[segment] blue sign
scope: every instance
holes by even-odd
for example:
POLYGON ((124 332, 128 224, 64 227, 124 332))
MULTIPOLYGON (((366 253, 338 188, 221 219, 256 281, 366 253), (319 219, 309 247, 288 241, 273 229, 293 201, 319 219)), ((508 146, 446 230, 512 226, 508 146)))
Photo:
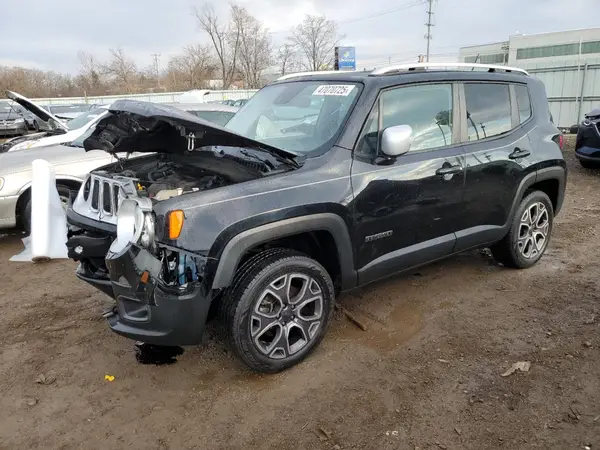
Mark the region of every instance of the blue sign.
POLYGON ((337 54, 338 70, 356 70, 356 64, 355 47, 337 47, 337 54))

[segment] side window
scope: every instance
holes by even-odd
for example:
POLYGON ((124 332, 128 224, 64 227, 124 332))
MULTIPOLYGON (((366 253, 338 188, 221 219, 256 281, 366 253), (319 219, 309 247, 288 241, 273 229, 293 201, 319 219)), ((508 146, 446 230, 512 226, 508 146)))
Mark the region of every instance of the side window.
POLYGON ((511 130, 512 126, 509 86, 505 84, 466 83, 464 86, 466 101, 466 119, 468 135, 468 140, 471 141, 488 138, 502 134, 511 130))
POLYGON ((386 91, 381 95, 382 131, 389 127, 399 125, 410 125, 413 131, 411 147, 410 151, 423 150, 446 146, 452 144, 452 128, 453 124, 452 109, 453 102, 452 93, 452 84, 435 84, 433 85, 422 85, 402 87, 386 91))
POLYGON ((521 85, 515 85, 516 98, 519 114, 520 122, 521 124, 525 122, 530 118, 532 114, 529 92, 527 86, 521 85))

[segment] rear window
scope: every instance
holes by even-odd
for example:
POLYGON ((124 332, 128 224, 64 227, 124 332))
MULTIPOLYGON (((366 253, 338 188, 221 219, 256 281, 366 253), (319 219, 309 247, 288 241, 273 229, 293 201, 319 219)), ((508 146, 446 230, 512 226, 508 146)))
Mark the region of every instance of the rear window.
POLYGON ((474 141, 500 135, 511 130, 512 126, 509 88, 508 84, 466 83, 464 87, 466 100, 467 114, 466 118, 469 141, 474 141))

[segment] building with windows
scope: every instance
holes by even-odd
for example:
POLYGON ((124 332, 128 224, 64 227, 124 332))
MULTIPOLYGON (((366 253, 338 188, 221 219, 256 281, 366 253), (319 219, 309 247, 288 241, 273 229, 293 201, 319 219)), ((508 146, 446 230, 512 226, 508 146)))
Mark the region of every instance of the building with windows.
POLYGON ((585 113, 600 106, 600 28, 587 29, 528 35, 519 34, 511 36, 505 41, 460 48, 459 61, 473 63, 508 65, 525 69, 545 83, 551 111, 558 126, 567 127, 580 121, 585 113))

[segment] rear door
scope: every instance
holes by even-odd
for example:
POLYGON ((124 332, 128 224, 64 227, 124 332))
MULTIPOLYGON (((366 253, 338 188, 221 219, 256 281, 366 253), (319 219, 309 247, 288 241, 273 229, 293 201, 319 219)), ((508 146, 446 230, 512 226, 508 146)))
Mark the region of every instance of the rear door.
POLYGON ((364 128, 355 151, 352 172, 352 184, 355 196, 353 204, 355 221, 354 241, 360 284, 446 256, 454 249, 457 220, 461 213, 465 162, 458 129, 454 125, 453 112, 458 106, 457 85, 450 83, 399 86, 383 91, 364 128), (387 158, 378 150, 382 131, 395 125, 410 125, 413 130, 411 150, 396 159, 387 158))
POLYGON ((465 214, 460 217, 460 229, 457 233, 457 251, 490 243, 502 239, 506 233, 506 226, 511 219, 510 212, 519 184, 531 169, 531 145, 528 133, 534 126, 528 89, 526 84, 480 82, 465 82, 461 87, 461 101, 464 106, 462 120, 464 124, 462 137, 466 158, 466 179, 464 197, 465 214))

